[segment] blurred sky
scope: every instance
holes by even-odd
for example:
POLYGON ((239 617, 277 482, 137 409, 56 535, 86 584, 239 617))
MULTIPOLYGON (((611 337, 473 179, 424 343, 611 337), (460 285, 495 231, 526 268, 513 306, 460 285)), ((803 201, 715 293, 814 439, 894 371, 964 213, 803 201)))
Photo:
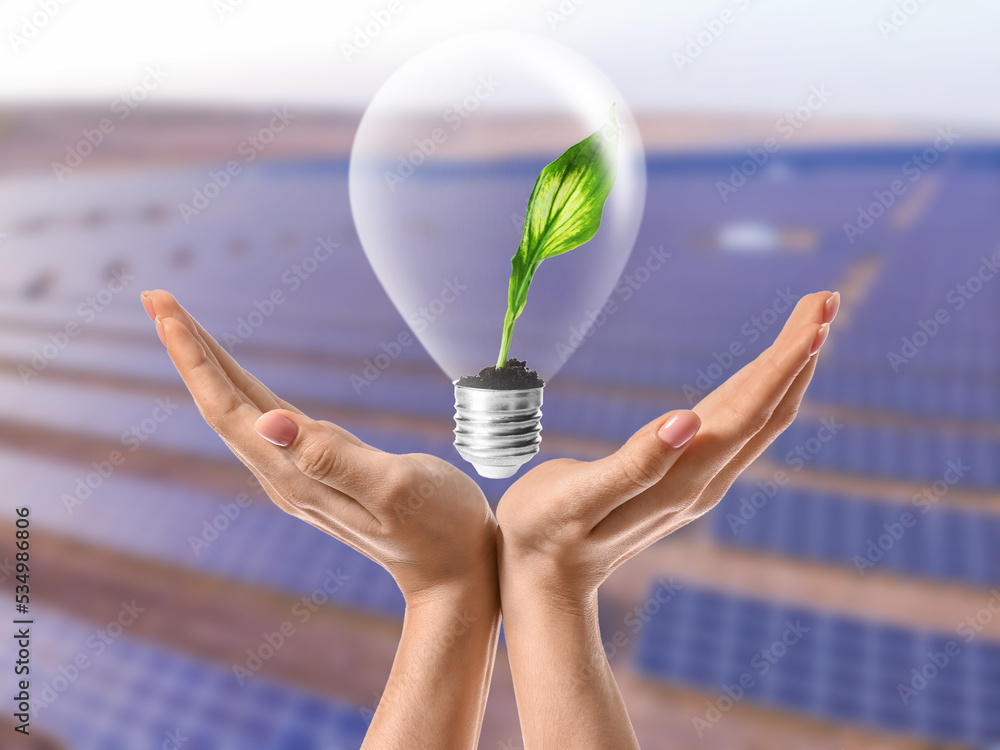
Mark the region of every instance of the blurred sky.
POLYGON ((740 112, 778 112, 801 103, 812 86, 824 85, 834 93, 824 115, 994 126, 1000 121, 1000 99, 995 95, 1000 63, 1000 4, 983 0, 878 0, 686 0, 656 3, 644 0, 386 0, 338 2, 311 0, 175 0, 169 4, 128 0, 6 0, 0 13, 0 101, 93 99, 109 100, 141 82, 146 63, 161 63, 169 78, 155 93, 158 101, 362 107, 396 66, 419 50, 463 31, 507 29, 540 33, 576 48, 608 73, 635 108, 740 112), (689 39, 728 10, 731 20, 692 63, 680 70, 673 55, 684 52, 689 39), (347 61, 342 47, 374 13, 391 9, 391 22, 347 61), (45 21, 30 40, 32 17, 45 21))

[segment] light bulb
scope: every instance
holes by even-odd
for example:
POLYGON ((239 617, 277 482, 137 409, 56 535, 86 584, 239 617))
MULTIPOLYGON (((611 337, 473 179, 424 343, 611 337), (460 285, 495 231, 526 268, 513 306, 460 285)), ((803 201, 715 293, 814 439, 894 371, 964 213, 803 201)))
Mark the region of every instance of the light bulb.
MULTIPOLYGON (((543 38, 522 34, 496 32, 465 35, 425 50, 394 72, 373 98, 361 119, 351 154, 349 180, 351 208, 361 244, 384 289, 423 346, 453 382, 497 362, 513 256, 520 240, 528 198, 540 170, 570 147, 602 127, 613 104, 619 125, 618 175, 596 236, 580 248, 542 263, 534 277, 525 308, 515 326, 510 353, 548 382, 579 343, 572 333, 590 324, 612 293, 634 244, 645 200, 645 161, 637 124, 622 95, 600 71, 574 51, 543 38)), ((484 477, 509 477, 538 450, 541 389, 514 392, 464 388, 456 384, 456 446, 484 477)))

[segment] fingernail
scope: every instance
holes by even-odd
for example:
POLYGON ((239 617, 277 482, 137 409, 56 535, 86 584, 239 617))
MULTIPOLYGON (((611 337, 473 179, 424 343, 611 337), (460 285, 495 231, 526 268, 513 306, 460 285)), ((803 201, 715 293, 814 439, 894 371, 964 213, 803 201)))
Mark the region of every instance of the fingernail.
POLYGON ((681 411, 670 417, 658 430, 658 437, 669 446, 676 449, 681 447, 692 439, 700 427, 700 419, 693 411, 681 411))
POLYGON ((829 323, 824 323, 818 330, 809 353, 809 356, 813 356, 821 349, 827 338, 829 331, 829 323))
POLYGON ((825 303, 824 310, 823 322, 827 324, 832 323, 836 317, 840 306, 840 296, 839 292, 834 292, 825 303))
POLYGON ((166 346, 165 334, 162 319, 160 316, 156 316, 155 319, 156 330, 159 338, 162 344, 166 346))
POLYGON ((255 429, 259 435, 273 444, 282 447, 286 447, 292 443, 299 429, 295 423, 279 413, 269 412, 262 415, 255 423, 255 429))
POLYGON ((144 309, 151 320, 155 320, 156 316, 149 292, 145 291, 141 295, 141 299, 144 309))

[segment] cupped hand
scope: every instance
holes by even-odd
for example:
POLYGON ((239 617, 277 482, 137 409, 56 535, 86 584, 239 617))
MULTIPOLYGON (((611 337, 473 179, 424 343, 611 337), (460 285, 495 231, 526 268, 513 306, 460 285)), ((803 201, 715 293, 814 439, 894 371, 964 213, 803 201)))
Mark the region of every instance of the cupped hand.
POLYGON ((510 487, 498 505, 501 594, 505 614, 524 596, 573 609, 590 600, 603 580, 624 561, 713 508, 744 469, 793 421, 839 304, 839 295, 822 292, 802 297, 772 346, 698 403, 693 409, 670 412, 644 426, 615 454, 593 462, 556 459, 534 468, 510 487))
POLYGON ((276 396, 235 361, 168 292, 143 292, 142 301, 175 365, 205 420, 254 474, 275 505, 344 542, 384 567, 394 577, 409 605, 446 594, 474 591, 479 597, 496 591, 496 520, 481 490, 471 478, 441 459, 425 454, 394 455, 377 450, 331 422, 314 420, 276 396))

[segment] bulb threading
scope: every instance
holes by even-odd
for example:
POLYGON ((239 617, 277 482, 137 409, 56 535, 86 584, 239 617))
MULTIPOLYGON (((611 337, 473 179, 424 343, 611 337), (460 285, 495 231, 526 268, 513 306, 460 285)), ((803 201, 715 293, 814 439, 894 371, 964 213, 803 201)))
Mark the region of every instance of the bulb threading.
POLYGON ((506 478, 511 476, 538 452, 541 440, 541 411, 543 387, 520 390, 497 390, 462 386, 455 382, 455 446, 462 458, 473 464, 479 474, 487 478, 506 478))

